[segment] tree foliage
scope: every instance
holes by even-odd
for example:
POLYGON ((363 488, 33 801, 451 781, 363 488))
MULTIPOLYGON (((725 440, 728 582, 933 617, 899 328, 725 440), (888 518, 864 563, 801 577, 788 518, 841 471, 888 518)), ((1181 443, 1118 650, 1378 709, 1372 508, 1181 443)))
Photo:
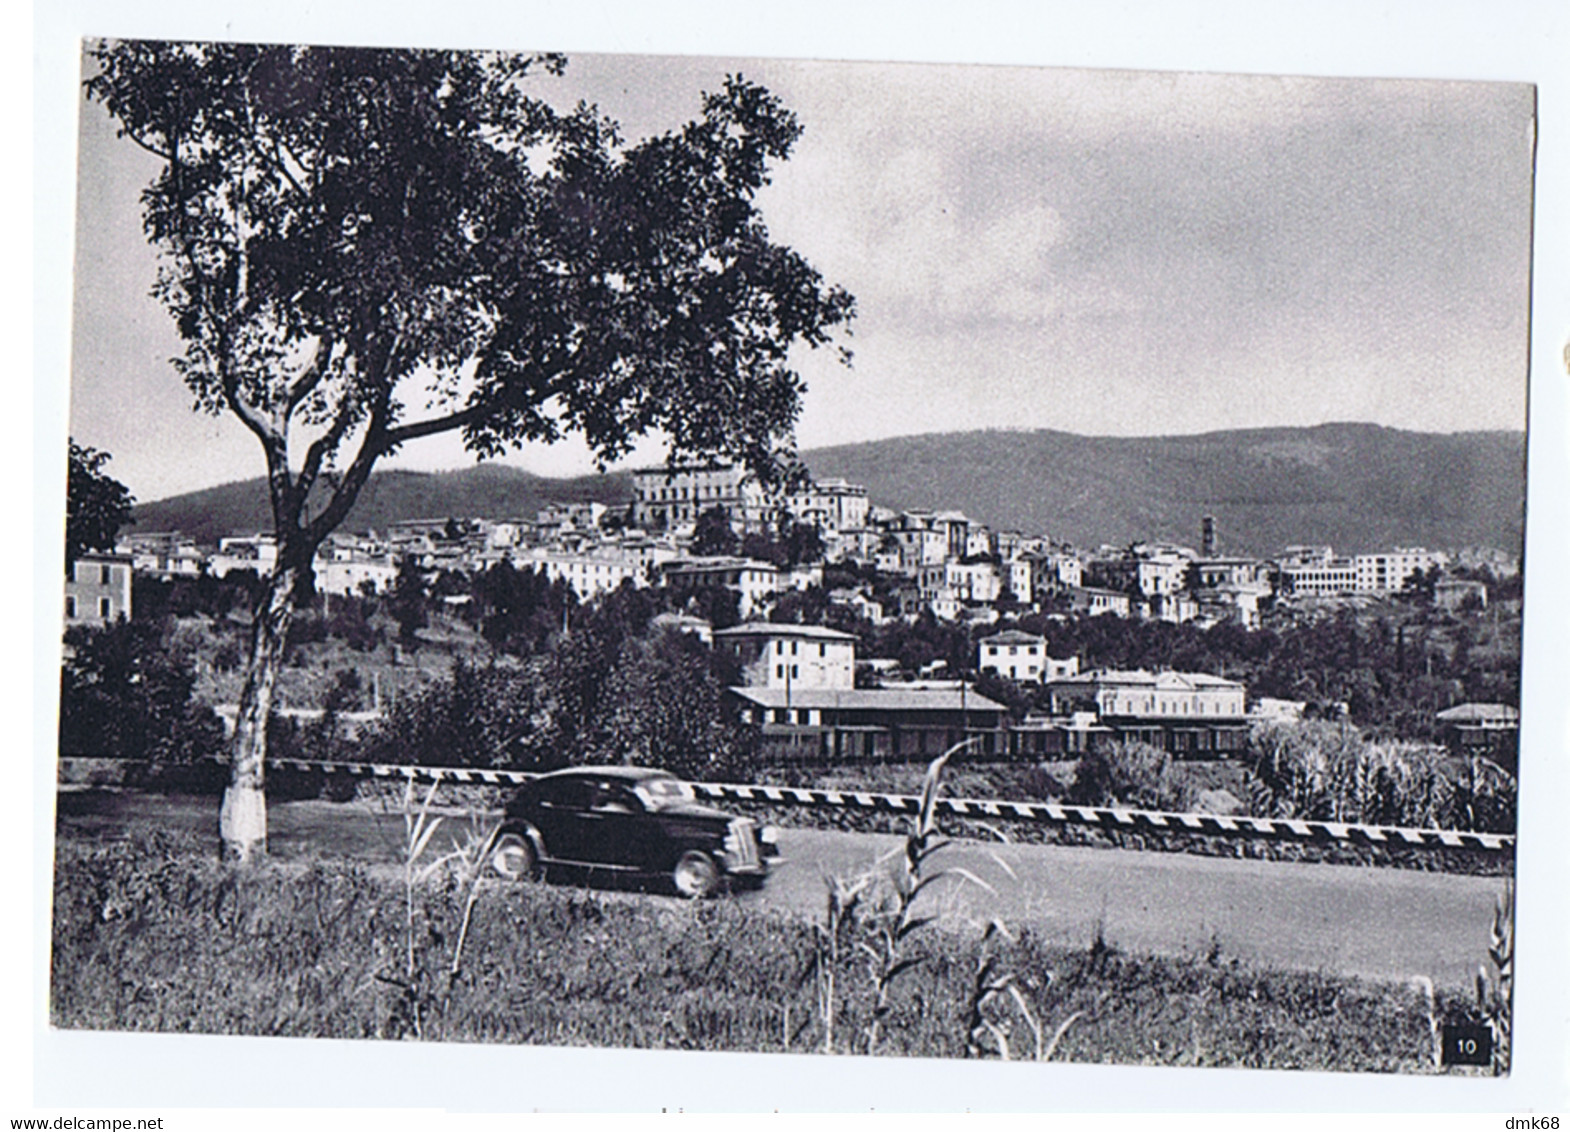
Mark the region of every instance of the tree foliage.
POLYGON ((388 604, 389 610, 399 627, 399 642, 405 645, 418 647, 417 631, 428 626, 429 619, 426 607, 426 589, 424 576, 413 557, 406 556, 401 561, 388 604))
POLYGON ((1185 808, 1185 788, 1174 774, 1170 753, 1142 741, 1118 741, 1095 745, 1079 759, 1067 798, 1075 804, 1094 806, 1119 805, 1176 812, 1185 808))
POLYGON ((111 457, 109 453, 78 445, 72 438, 69 443, 66 525, 66 566, 68 570, 83 553, 93 550, 109 551, 114 549, 119 530, 132 522, 133 497, 125 486, 102 470, 111 457))
POLYGON ((696 520, 691 548, 693 554, 703 556, 721 556, 734 555, 740 545, 740 540, 732 527, 728 509, 722 505, 716 505, 703 511, 696 520))
POLYGON ((565 68, 559 55, 114 41, 93 45, 87 89, 131 140, 159 159, 159 172, 142 194, 144 229, 161 256, 156 290, 185 344, 176 366, 203 410, 233 413, 258 440, 264 455, 279 558, 256 616, 233 747, 233 779, 219 818, 227 853, 248 862, 266 838, 262 789, 266 728, 292 607, 313 589, 313 553, 348 513, 379 459, 422 437, 453 431, 479 457, 575 432, 604 463, 625 454, 640 436, 662 432, 674 455, 741 460, 765 483, 793 464, 791 435, 804 388, 788 357, 797 343, 820 347, 851 316, 854 302, 791 249, 772 243, 754 200, 801 133, 796 119, 768 91, 737 76, 703 98, 700 119, 630 147, 592 105, 560 111, 539 95, 538 80, 565 68))
POLYGON ((786 357, 795 341, 819 345, 852 313, 850 296, 826 285, 801 255, 772 243, 752 201, 801 132, 795 118, 766 90, 736 76, 703 100, 703 118, 630 148, 592 106, 560 112, 535 94, 539 72, 560 73, 566 62, 557 56, 121 41, 97 45, 88 90, 163 167, 143 196, 147 233, 163 255, 158 290, 187 344, 179 369, 203 408, 234 412, 262 441, 278 502, 304 534, 322 536, 339 522, 377 457, 423 435, 458 429, 471 451, 492 456, 518 440, 553 440, 576 431, 604 461, 624 454, 635 437, 659 429, 679 452, 734 454, 768 477, 797 414, 802 386, 786 357), (347 444, 354 454, 319 515, 298 514, 308 490, 347 444), (293 423, 315 429, 296 471, 284 459, 293 423))
POLYGON ((223 726, 211 710, 191 699, 196 677, 189 660, 169 648, 160 626, 142 621, 120 622, 100 628, 74 627, 65 634, 67 650, 61 669, 60 750, 62 754, 145 759, 155 764, 187 764, 220 751, 223 726))
POLYGON ((646 638, 627 642, 606 684, 603 754, 612 760, 665 768, 685 778, 713 780, 741 771, 751 750, 748 731, 733 722, 722 707, 723 682, 715 673, 716 656, 696 636, 676 631, 663 631, 646 638))

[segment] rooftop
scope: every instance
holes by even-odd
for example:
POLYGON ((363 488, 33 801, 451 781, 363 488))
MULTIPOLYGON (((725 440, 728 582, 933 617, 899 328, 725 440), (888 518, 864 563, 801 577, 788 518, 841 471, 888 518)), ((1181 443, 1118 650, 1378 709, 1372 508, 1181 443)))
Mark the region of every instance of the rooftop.
POLYGON ((1153 673, 1143 670, 1122 670, 1099 669, 1050 681, 1054 686, 1065 685, 1115 685, 1164 689, 1233 688, 1241 690, 1243 686, 1240 682, 1202 673, 1187 673, 1172 671, 1153 673))
POLYGON ((1030 644, 1037 645, 1045 643, 1045 638, 1041 636, 1011 629, 980 639, 977 644, 1030 644))
POLYGON ((1439 712, 1436 717, 1441 722, 1461 723, 1486 721, 1519 721, 1519 710, 1509 705, 1492 703, 1464 703, 1439 712))
POLYGON ((1006 711, 1005 706, 969 690, 951 689, 905 689, 901 688, 851 689, 732 687, 729 692, 765 708, 786 708, 905 711, 923 710, 936 711, 1006 711))
POLYGON ((788 637, 828 641, 856 641, 854 635, 822 626, 791 623, 777 623, 752 621, 714 632, 715 638, 740 638, 757 636, 788 637))
POLYGON ((721 570, 740 569, 777 573, 779 569, 772 564, 747 558, 723 557, 692 557, 673 560, 665 564, 664 568, 667 573, 698 572, 721 570))

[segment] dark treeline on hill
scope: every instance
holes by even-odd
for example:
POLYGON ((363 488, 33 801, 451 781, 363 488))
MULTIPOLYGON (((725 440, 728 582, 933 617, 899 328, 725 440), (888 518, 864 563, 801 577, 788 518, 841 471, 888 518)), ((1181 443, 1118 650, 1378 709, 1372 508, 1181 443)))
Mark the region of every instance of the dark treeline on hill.
MULTIPOLYGON (((343 531, 384 530, 396 520, 456 517, 531 518, 548 502, 593 501, 623 508, 631 498, 630 478, 624 473, 558 479, 538 476, 506 465, 482 464, 441 474, 398 470, 375 472, 342 525, 343 531)), ((222 536, 271 530, 272 520, 263 479, 236 482, 140 505, 134 511, 135 525, 129 533, 178 530, 204 544, 215 544, 222 536)))
POLYGON ((838 476, 867 486, 872 500, 891 507, 956 509, 995 528, 1044 533, 1083 546, 1164 540, 1197 547, 1202 516, 1218 518, 1221 553, 1267 555, 1291 544, 1328 544, 1349 554, 1414 544, 1440 548, 1482 544, 1519 554, 1523 532, 1525 435, 1519 432, 1417 433, 1364 424, 1333 424, 1307 428, 1272 428, 1165 437, 1090 437, 1051 431, 986 431, 922 435, 815 450, 805 455, 815 476, 838 476))
MULTIPOLYGON (((1090 437, 1051 431, 982 431, 905 437, 808 451, 802 455, 815 477, 839 476, 866 486, 873 503, 896 508, 956 509, 995 528, 1045 534, 1083 546, 1150 540, 1196 545, 1203 515, 1218 518, 1222 553, 1267 555, 1291 544, 1324 543, 1348 554, 1414 544, 1440 549, 1479 544, 1519 554, 1523 531, 1525 434, 1517 432, 1417 433, 1364 424, 1335 424, 1306 428, 1274 428, 1148 438, 1090 437)), ((631 499, 631 480, 625 473, 552 480, 498 464, 442 473, 392 471, 375 474, 343 526, 346 530, 383 529, 394 520, 453 516, 528 517, 550 500, 594 500, 619 508, 631 499)), ((264 486, 258 478, 141 505, 136 508, 136 531, 178 530, 203 542, 271 527, 264 486)))

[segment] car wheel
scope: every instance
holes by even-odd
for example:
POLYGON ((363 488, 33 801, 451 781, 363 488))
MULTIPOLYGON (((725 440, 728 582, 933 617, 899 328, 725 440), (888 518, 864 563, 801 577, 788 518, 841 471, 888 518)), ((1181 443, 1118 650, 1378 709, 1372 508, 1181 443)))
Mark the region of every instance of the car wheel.
POLYGON ((536 875, 538 866, 537 855, 527 839, 517 833, 506 833, 498 838, 490 855, 490 864, 493 871, 507 880, 518 881, 533 879, 536 875))
POLYGON ((678 862, 673 872, 673 879, 677 893, 690 898, 703 898, 713 895, 719 888, 721 876, 718 866, 708 854, 696 850, 687 852, 678 862))

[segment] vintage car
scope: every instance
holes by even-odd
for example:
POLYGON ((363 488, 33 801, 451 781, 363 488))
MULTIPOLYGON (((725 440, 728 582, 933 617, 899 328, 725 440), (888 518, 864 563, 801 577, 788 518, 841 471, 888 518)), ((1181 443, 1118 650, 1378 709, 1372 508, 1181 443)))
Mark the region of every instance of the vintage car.
POLYGON ((492 870, 504 877, 518 880, 536 877, 550 864, 667 878, 681 895, 707 897, 731 883, 760 884, 778 853, 774 830, 697 803, 692 787, 664 770, 615 766, 572 768, 546 774, 521 786, 510 801, 489 853, 492 870))

